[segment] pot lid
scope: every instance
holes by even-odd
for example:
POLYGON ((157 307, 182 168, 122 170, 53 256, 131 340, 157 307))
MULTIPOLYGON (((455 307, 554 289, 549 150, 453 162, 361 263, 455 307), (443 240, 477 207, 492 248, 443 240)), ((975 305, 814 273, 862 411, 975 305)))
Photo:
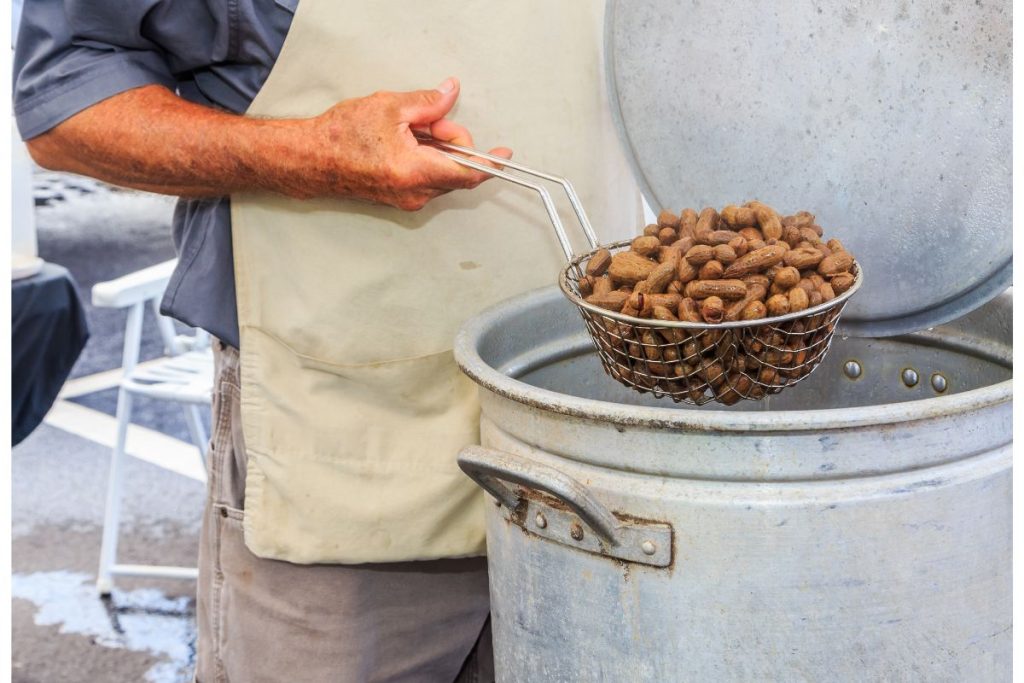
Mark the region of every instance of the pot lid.
POLYGON ((816 214, 827 235, 841 239, 864 267, 865 287, 849 303, 841 321, 845 334, 880 336, 901 334, 949 322, 986 302, 1010 285, 1012 264, 1011 87, 1011 10, 1009 1, 904 3, 885 0, 746 3, 663 0, 609 0, 606 19, 606 56, 613 108, 621 136, 645 194, 654 209, 727 205, 756 197, 786 213, 804 209, 816 214))

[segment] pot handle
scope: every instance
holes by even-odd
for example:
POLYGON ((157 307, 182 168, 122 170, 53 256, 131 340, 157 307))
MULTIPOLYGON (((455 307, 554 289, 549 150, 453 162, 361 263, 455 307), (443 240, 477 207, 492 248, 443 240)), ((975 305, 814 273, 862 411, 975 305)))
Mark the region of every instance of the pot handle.
POLYGON ((504 482, 522 485, 548 493, 569 506, 575 514, 591 528, 597 536, 611 546, 616 547, 622 544, 621 532, 624 526, 607 508, 593 497, 582 484, 571 477, 547 465, 525 460, 508 453, 476 445, 463 447, 458 457, 458 463, 463 472, 510 510, 514 512, 520 505, 523 499, 504 482))

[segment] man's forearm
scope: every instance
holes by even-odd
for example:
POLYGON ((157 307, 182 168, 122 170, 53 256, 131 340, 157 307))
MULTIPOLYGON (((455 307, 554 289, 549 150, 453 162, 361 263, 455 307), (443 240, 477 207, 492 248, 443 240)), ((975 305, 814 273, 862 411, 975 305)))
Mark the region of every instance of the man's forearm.
MULTIPOLYGON (((414 210, 449 190, 474 187, 489 176, 454 163, 429 146, 419 145, 411 129, 429 129, 435 137, 472 147, 472 136, 462 127, 444 118, 458 99, 459 83, 450 78, 437 89, 398 93, 380 92, 339 102, 322 114, 306 119, 261 119, 230 114, 186 101, 162 86, 147 86, 123 92, 75 114, 51 130, 27 142, 31 154, 43 167, 91 176, 116 184, 159 193, 196 197, 224 195, 244 191, 269 191, 299 198, 322 197, 354 198, 414 210)), ((508 157, 512 151, 497 147, 491 153, 508 157)))
MULTIPOLYGON (((298 178, 309 137, 303 135, 304 120, 266 120, 233 115, 189 102, 160 86, 148 86, 120 93, 79 113, 28 143, 32 156, 44 167, 95 177, 111 183, 159 193, 187 196, 215 196, 249 190, 288 193, 298 178)), ((300 187, 293 194, 303 195, 300 187)))

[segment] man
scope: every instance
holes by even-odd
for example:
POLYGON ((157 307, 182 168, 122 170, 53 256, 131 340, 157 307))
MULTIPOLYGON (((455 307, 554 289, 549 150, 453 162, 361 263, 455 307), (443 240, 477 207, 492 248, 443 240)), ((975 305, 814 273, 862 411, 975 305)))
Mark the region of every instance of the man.
POLYGON ((451 340, 461 320, 514 292, 554 283, 561 257, 535 197, 498 183, 437 199, 454 189, 476 188, 485 178, 416 143, 412 130, 471 147, 469 130, 445 118, 461 94, 459 82, 443 75, 458 72, 474 85, 462 99, 482 139, 522 139, 528 162, 582 179, 581 194, 600 224, 635 226, 640 204, 604 106, 600 60, 601 13, 598 3, 436 3, 425 12, 401 2, 164 0, 118 3, 95 0, 38 0, 26 6, 16 56, 15 116, 34 157, 44 166, 96 176, 112 183, 183 196, 173 221, 180 262, 164 298, 162 310, 219 338, 209 496, 200 549, 198 681, 486 680, 490 675, 481 494, 456 470, 457 449, 478 439, 476 392, 452 362, 451 340), (430 76, 443 81, 436 89, 368 94, 383 87, 406 91, 430 76))

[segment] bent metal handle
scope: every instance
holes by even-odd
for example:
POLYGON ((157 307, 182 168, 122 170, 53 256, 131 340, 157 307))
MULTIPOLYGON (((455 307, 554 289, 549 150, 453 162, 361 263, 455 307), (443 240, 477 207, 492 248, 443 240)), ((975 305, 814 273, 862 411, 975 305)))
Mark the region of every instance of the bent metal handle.
POLYGON ((530 168, 519 163, 478 150, 448 143, 422 134, 416 134, 416 139, 435 148, 443 155, 459 164, 533 190, 539 194, 567 259, 570 262, 576 257, 549 192, 542 186, 510 173, 505 169, 510 169, 559 184, 567 195, 574 212, 592 249, 598 248, 597 236, 573 186, 567 179, 530 168), (490 161, 502 167, 497 168, 475 161, 467 156, 476 157, 490 161))
POLYGON ((655 522, 622 522, 577 480, 549 466, 513 454, 475 445, 464 447, 458 457, 458 463, 463 472, 494 497, 511 512, 524 512, 523 518, 515 522, 537 535, 589 552, 656 566, 668 566, 672 561, 672 528, 667 524, 655 522), (600 542, 585 534, 571 514, 554 506, 518 495, 508 484, 516 484, 547 493, 569 508, 574 515, 587 525, 600 542))
POLYGON ((621 525, 611 512, 592 497, 582 485, 572 478, 546 465, 534 462, 528 462, 506 453, 476 445, 463 448, 458 457, 459 466, 466 474, 511 510, 517 509, 521 498, 502 482, 518 484, 549 493, 565 503, 604 540, 614 546, 620 543, 617 532, 621 525))

